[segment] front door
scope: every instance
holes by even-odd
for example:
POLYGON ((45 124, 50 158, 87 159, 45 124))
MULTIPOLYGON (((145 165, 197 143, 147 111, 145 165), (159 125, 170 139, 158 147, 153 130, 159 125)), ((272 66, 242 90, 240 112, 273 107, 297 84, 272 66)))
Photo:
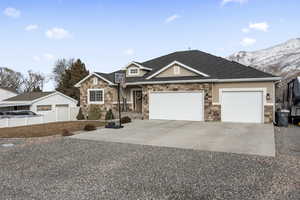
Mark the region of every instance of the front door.
POLYGON ((133 90, 133 111, 141 113, 142 111, 142 90, 133 90))

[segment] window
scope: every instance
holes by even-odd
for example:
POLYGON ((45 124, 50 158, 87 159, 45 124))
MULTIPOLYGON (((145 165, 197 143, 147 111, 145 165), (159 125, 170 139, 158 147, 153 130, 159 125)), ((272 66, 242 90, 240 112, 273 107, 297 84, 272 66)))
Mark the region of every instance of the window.
POLYGON ((89 93, 88 99, 90 104, 103 104, 104 102, 104 93, 103 89, 91 89, 90 88, 89 93))
POLYGON ((37 107, 37 111, 51 111, 52 110, 52 106, 50 105, 38 105, 37 107))
POLYGON ((95 77, 93 79, 93 85, 97 85, 98 83, 98 79, 99 78, 95 77))
POLYGON ((139 73, 139 69, 137 68, 129 68, 129 73, 127 74, 132 75, 138 75, 139 73))
POLYGON ((176 65, 175 67, 174 65, 174 74, 176 75, 180 74, 180 67, 176 65))

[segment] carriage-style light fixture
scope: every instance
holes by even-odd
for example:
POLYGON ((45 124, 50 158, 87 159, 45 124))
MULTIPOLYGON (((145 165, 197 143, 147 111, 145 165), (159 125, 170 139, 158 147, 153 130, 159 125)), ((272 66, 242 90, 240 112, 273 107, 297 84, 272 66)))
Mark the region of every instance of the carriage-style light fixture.
POLYGON ((267 93, 266 96, 266 100, 270 100, 271 98, 270 93, 267 93))

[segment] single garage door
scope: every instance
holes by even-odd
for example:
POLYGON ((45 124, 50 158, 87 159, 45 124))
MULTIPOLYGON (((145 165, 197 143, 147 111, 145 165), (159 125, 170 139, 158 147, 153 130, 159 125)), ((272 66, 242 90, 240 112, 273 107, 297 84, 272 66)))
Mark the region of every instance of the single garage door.
POLYGON ((257 91, 223 91, 222 93, 221 116, 223 122, 233 122, 254 123, 262 123, 263 121, 263 92, 257 91))
POLYGON ((69 105, 67 104, 58 104, 57 106, 56 104, 57 116, 57 120, 60 121, 68 121, 69 119, 69 105))
POLYGON ((149 118, 152 119, 176 120, 202 121, 204 120, 203 113, 203 92, 154 92, 149 94, 149 118))

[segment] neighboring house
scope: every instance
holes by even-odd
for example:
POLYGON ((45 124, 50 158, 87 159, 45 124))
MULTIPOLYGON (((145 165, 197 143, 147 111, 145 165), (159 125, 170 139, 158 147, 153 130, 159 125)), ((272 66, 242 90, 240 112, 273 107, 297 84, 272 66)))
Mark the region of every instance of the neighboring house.
POLYGON ((96 72, 89 75, 79 82, 75 86, 80 88, 80 104, 84 113, 87 114, 90 104, 97 105, 105 112, 109 109, 117 110, 117 88, 114 82, 114 74, 117 72, 122 72, 126 73, 126 87, 124 91, 127 104, 131 111, 141 113, 144 119, 186 120, 199 121, 247 122, 252 123, 271 123, 273 119, 275 98, 275 92, 274 85, 280 78, 244 65, 229 61, 223 58, 214 56, 197 50, 190 50, 173 53, 143 62, 131 62, 121 70, 111 73, 104 73, 96 72))
POLYGON ((6 87, 0 87, 0 102, 5 99, 13 97, 18 95, 18 93, 15 89, 6 87))
POLYGON ((21 94, 17 96, 10 98, 6 99, 0 103, 0 110, 4 111, 13 110, 30 110, 36 113, 45 115, 53 111, 56 115, 57 121, 64 121, 70 119, 70 108, 77 108, 77 102, 76 100, 61 93, 56 91, 52 92, 33 92, 21 94))

